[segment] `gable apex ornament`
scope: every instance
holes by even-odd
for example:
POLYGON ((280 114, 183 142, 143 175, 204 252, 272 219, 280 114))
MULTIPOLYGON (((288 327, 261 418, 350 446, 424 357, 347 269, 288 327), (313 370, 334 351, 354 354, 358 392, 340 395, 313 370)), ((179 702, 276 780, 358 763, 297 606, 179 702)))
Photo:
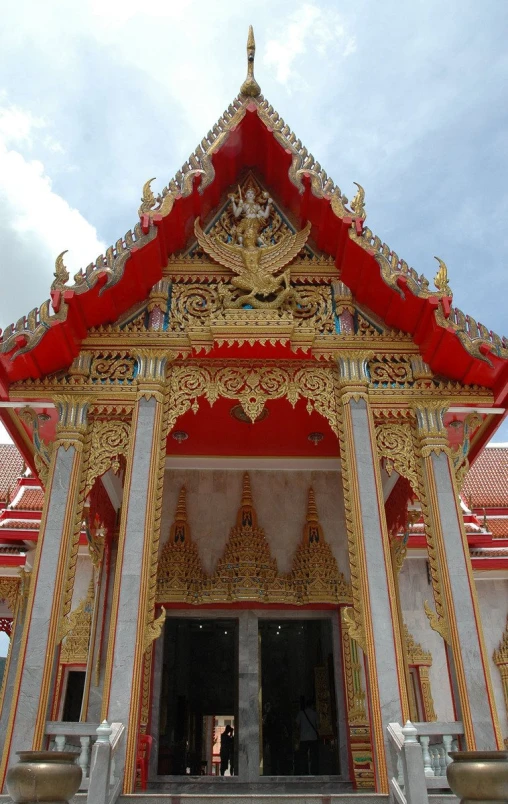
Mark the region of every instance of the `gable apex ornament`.
POLYGON ((254 77, 255 42, 252 24, 249 29, 247 44, 247 76, 241 87, 240 92, 243 95, 251 97, 258 97, 262 93, 259 85, 254 77))

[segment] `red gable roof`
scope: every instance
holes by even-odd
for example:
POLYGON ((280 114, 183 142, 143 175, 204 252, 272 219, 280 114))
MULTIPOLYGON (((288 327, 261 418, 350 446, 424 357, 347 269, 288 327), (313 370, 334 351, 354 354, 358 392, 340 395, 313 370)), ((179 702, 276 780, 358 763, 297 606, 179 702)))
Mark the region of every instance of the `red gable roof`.
POLYGON ((365 216, 362 190, 348 209, 346 198, 263 97, 239 96, 157 199, 152 195, 149 182, 145 185, 139 223, 93 264, 76 276, 74 286, 66 286, 68 276, 62 262, 58 263, 50 300, 4 331, 0 344, 0 396, 7 397, 10 382, 30 377, 36 378, 67 367, 79 351, 80 344, 90 327, 113 322, 124 312, 147 297, 151 288, 161 277, 169 255, 184 250, 193 240, 193 227, 196 217, 206 220, 230 191, 242 170, 249 168, 258 174, 301 229, 310 220, 312 240, 321 251, 333 257, 339 278, 351 289, 358 302, 372 310, 391 327, 410 333, 433 372, 469 385, 478 383, 493 390, 496 404, 503 405, 508 401, 508 343, 452 307, 448 284, 442 282, 440 291, 429 290, 429 284, 363 225, 365 216))

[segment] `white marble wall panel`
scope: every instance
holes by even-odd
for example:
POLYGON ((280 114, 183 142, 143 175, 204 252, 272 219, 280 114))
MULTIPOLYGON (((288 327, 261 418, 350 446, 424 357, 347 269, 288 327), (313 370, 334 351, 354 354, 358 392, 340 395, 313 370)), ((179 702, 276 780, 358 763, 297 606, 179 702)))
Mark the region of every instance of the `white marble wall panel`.
POLYGON ((92 575, 93 566, 89 557, 85 555, 79 555, 77 559, 76 570, 73 592, 71 607, 72 612, 86 596, 92 575))
POLYGON ((431 607, 434 608, 432 587, 429 582, 427 571, 427 562, 424 557, 414 558, 408 556, 405 561, 399 575, 399 585, 402 611, 404 620, 411 634, 417 642, 421 644, 423 649, 431 652, 433 661, 429 674, 435 710, 438 720, 443 722, 455 720, 444 641, 436 632, 431 629, 428 619, 424 611, 424 603, 427 599, 431 607))
MULTIPOLYGON (((249 472, 254 503, 258 516, 258 525, 263 528, 272 554, 276 559, 280 573, 290 572, 294 555, 301 540, 306 516, 309 486, 314 488, 319 516, 327 540, 342 572, 349 578, 349 566, 345 528, 341 473, 332 471, 285 471, 256 470, 249 472)), ((241 503, 243 470, 211 469, 207 470, 170 470, 166 471, 161 540, 166 542, 175 513, 178 495, 182 485, 187 488, 187 510, 192 539, 196 542, 204 571, 211 575, 223 553, 241 503)))
POLYGON ((503 636, 506 626, 508 611, 508 579, 488 580, 488 573, 484 573, 484 577, 476 580, 479 604, 486 649, 489 659, 491 675, 497 712, 504 740, 508 737, 508 716, 505 705, 500 673, 492 658, 494 650, 498 648, 503 636))

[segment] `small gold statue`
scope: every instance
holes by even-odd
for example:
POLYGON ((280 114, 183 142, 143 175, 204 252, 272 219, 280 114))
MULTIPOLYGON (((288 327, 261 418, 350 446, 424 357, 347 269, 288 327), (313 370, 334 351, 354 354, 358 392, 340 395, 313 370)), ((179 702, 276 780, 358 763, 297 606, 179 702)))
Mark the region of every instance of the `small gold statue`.
POLYGON ((205 234, 199 225, 199 218, 195 220, 194 231, 201 248, 217 262, 232 270, 237 276, 232 279, 231 284, 242 293, 235 299, 224 287, 221 293, 224 306, 230 308, 238 308, 246 306, 271 309, 280 308, 284 303, 297 302, 297 294, 290 284, 290 273, 289 268, 279 277, 273 276, 294 259, 306 242, 311 228, 310 222, 298 233, 286 236, 274 244, 266 243, 263 237, 263 230, 267 228, 272 202, 268 194, 264 193, 265 207, 258 203, 254 190, 250 188, 245 192, 245 201, 239 191, 238 201, 234 196, 230 196, 234 217, 241 219, 232 232, 237 242, 227 243, 218 238, 205 234))

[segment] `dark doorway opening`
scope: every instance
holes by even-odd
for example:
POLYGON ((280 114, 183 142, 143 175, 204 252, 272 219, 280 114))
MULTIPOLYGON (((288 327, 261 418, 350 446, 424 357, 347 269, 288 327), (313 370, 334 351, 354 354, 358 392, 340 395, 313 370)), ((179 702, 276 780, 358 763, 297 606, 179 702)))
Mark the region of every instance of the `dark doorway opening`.
POLYGON ((63 722, 78 722, 80 718, 85 680, 86 671, 69 671, 67 677, 67 682, 62 717, 63 722))
POLYGON ((339 774, 336 694, 334 679, 331 623, 329 619, 295 620, 260 620, 259 624, 261 663, 261 681, 262 775, 320 775, 339 774))
POLYGON ((227 725, 233 728, 233 741, 229 745, 229 755, 226 768, 223 755, 222 769, 227 775, 234 774, 237 745, 235 730, 237 707, 238 673, 237 647, 238 635, 237 620, 227 619, 168 618, 165 623, 159 733, 158 775, 218 775, 221 771, 221 759, 220 755, 221 735, 227 725))

